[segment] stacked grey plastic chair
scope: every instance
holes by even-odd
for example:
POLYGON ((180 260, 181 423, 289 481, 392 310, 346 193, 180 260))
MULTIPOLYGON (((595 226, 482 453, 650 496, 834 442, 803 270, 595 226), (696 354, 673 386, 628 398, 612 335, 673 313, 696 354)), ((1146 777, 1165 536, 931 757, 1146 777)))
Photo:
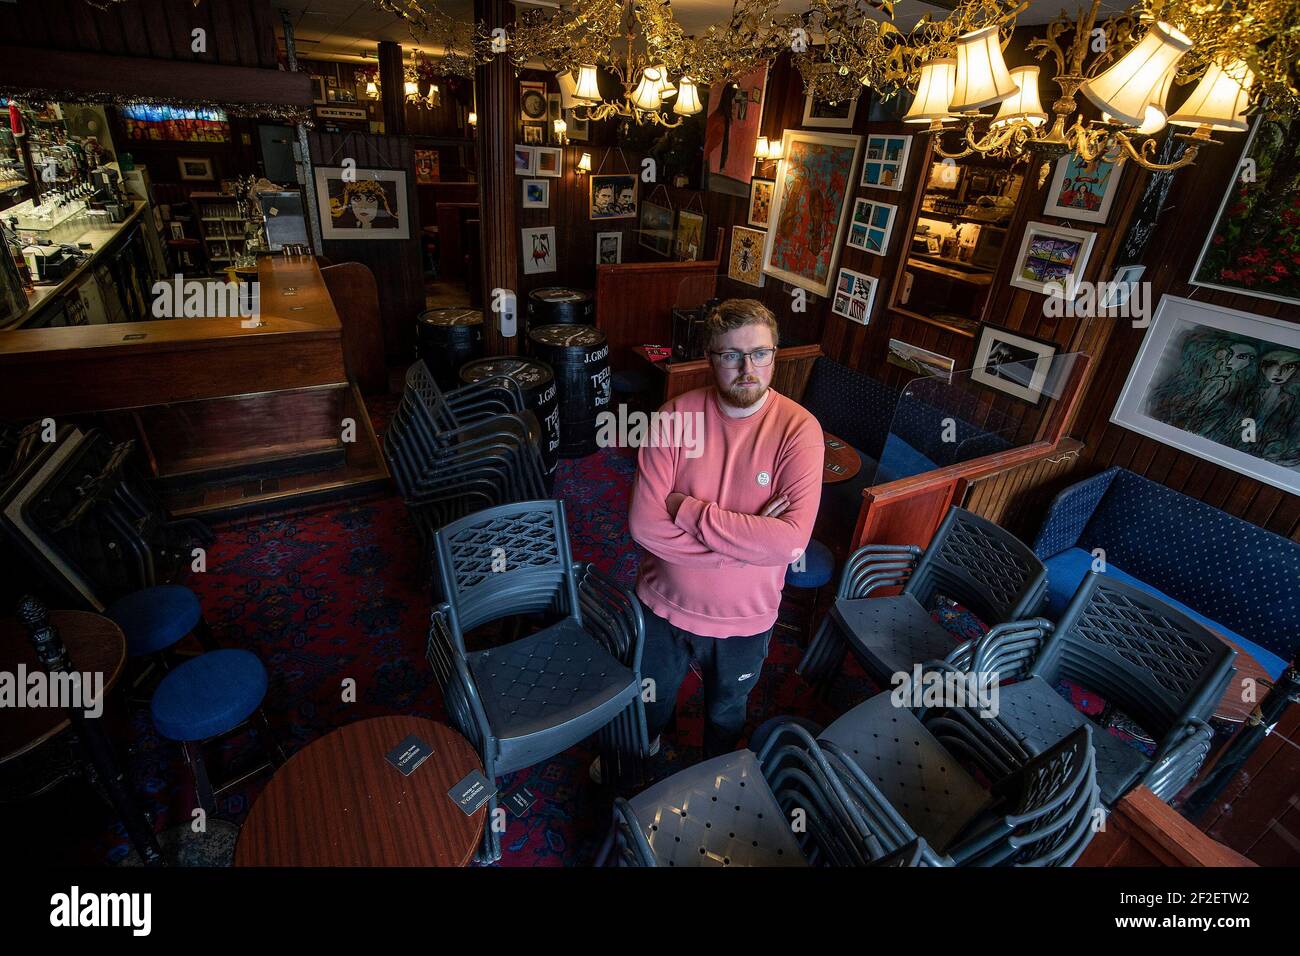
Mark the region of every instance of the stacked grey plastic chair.
POLYGON ((965 707, 919 712, 895 705, 889 694, 880 694, 858 705, 821 732, 817 739, 825 752, 850 770, 844 777, 871 829, 897 842, 913 832, 925 840, 944 866, 1070 866, 1082 854, 1101 820, 1092 732, 1087 725, 1078 728, 1039 755, 1032 755, 1021 740, 993 720, 965 707), (993 784, 988 790, 966 768, 970 766, 993 784))
MULTIPOLYGON (((626 590, 589 564, 572 563, 562 503, 550 499, 498 506, 448 524, 434 533, 437 569, 446 601, 433 610, 427 656, 443 691, 446 708, 453 723, 478 751, 489 779, 533 765, 594 735, 611 782, 635 781, 648 749, 640 674, 644 626, 638 601, 626 590), (558 621, 500 647, 470 651, 464 634, 490 622, 521 615, 548 615, 558 621)), ((484 862, 496 861, 501 855, 500 834, 489 825, 479 857, 484 862)), ((497 803, 489 802, 489 821, 497 803)))
POLYGON ((538 441, 538 425, 532 413, 524 409, 524 401, 517 384, 508 378, 490 379, 445 393, 437 385, 422 360, 408 368, 402 400, 384 436, 384 454, 405 503, 409 507, 426 548, 431 544, 433 532, 445 523, 489 506, 546 497, 538 441))
POLYGON ((1100 787, 1107 807, 1141 782, 1167 802, 1193 777, 1208 754, 1213 733, 1207 721, 1231 680, 1235 651, 1208 628, 1150 594, 1114 578, 1090 572, 1055 627, 1043 619, 1034 624, 1046 639, 1021 632, 988 633, 974 648, 967 668, 982 673, 996 673, 1001 681, 998 721, 1038 753, 1089 721, 1055 690, 1062 678, 1082 686, 1109 702, 1138 724, 1157 746, 1151 757, 1104 731, 1096 735, 1100 787))
POLYGON ((932 608, 942 598, 962 604, 990 626, 1010 625, 1034 614, 1046 595, 1047 578, 1044 566, 1030 548, 997 525, 956 506, 950 510, 925 552, 915 546, 867 545, 852 554, 842 573, 835 603, 807 649, 796 671, 812 683, 827 687, 839 672, 846 650, 851 651, 875 681, 888 686, 893 674, 910 672, 915 664, 944 659, 966 661, 972 643, 957 645, 948 631, 930 617, 932 608), (902 586, 902 592, 896 596, 870 597, 875 591, 902 586))
MULTIPOLYGON (((900 866, 933 864, 935 855, 898 818, 875 831, 844 780, 847 770, 836 757, 826 754, 801 725, 789 721, 777 725, 757 754, 747 749, 716 757, 676 773, 629 800, 615 800, 614 825, 597 864, 611 862, 627 866, 900 866)), ((853 786, 872 791, 870 780, 853 786)))

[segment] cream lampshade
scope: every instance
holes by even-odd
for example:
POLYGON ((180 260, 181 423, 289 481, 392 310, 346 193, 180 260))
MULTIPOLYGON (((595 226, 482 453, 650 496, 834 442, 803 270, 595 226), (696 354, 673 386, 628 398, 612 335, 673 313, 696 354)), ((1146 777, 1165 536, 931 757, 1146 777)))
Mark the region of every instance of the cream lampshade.
MULTIPOLYGON (((1176 74, 1176 65, 1167 70, 1151 101, 1146 107, 1143 122, 1133 130, 1134 134, 1141 136, 1155 135, 1167 126, 1167 119, 1166 105, 1168 94, 1176 74)), ((1107 113, 1102 113, 1103 122, 1118 122, 1107 113)))
POLYGON ((1040 68, 1036 66, 1024 66, 1011 71, 1010 75, 1017 88, 1017 94, 1002 102, 998 113, 990 126, 999 127, 1014 122, 1026 122, 1035 127, 1045 124, 1048 118, 1040 102, 1038 87, 1040 68))
POLYGON ((659 89, 662 99, 667 100, 677 95, 677 90, 671 83, 668 78, 668 72, 666 68, 663 64, 657 64, 654 68, 660 73, 659 89))
POLYGON ((602 97, 599 89, 595 65, 581 65, 579 69, 579 73, 575 90, 573 94, 573 99, 591 102, 599 102, 602 97))
POLYGON ((468 113, 467 119, 467 123, 471 126, 476 126, 478 121, 477 114, 476 112, 472 111, 468 113))
POLYGON ((956 59, 950 58, 938 58, 926 62, 921 68, 916 96, 911 106, 903 118, 904 122, 913 123, 947 122, 956 119, 950 107, 954 91, 956 59))
POLYGON ((590 173, 592 164, 591 155, 589 152, 584 152, 581 156, 577 166, 578 171, 581 173, 590 173))
POLYGON ((783 142, 781 138, 770 138, 767 159, 771 161, 780 161, 783 157, 783 142))
POLYGON ((949 103, 952 112, 976 111, 1001 102, 1017 94, 1017 89, 1008 72, 1001 51, 998 26, 992 26, 963 35, 958 39, 953 100, 949 103))
POLYGON ((404 84, 404 93, 406 97, 418 97, 419 93, 418 86, 416 82, 407 79, 404 84))
POLYGON ((646 68, 643 72, 639 83, 631 96, 631 103, 638 109, 645 111, 653 111, 659 109, 662 104, 662 99, 659 89, 660 74, 653 68, 646 68))
POLYGON ((756 141, 754 155, 756 159, 763 160, 768 159, 769 143, 767 136, 759 136, 756 141))
POLYGON ((1192 45, 1190 40, 1174 27, 1162 22, 1154 23, 1140 42, 1118 61, 1097 77, 1085 81, 1080 88, 1103 112, 1130 126, 1141 127, 1147 120, 1147 108, 1156 98, 1165 76, 1192 45))
POLYGON ((1192 127, 1207 127, 1211 130, 1241 132, 1248 128, 1249 122, 1244 112, 1248 104, 1250 89, 1254 81, 1254 74, 1242 60, 1231 60, 1221 65, 1220 60, 1211 64, 1188 99, 1178 111, 1168 119, 1169 124, 1192 127))
POLYGON ((372 99, 377 99, 379 95, 379 90, 376 81, 371 80, 366 83, 366 95, 372 99))
POLYGON ((672 111, 680 115, 694 115, 703 109, 695 82, 684 75, 679 81, 677 93, 677 101, 672 111))
POLYGON ((561 104, 562 109, 571 109, 579 105, 575 97, 577 83, 571 71, 565 71, 557 74, 556 78, 560 90, 561 104))

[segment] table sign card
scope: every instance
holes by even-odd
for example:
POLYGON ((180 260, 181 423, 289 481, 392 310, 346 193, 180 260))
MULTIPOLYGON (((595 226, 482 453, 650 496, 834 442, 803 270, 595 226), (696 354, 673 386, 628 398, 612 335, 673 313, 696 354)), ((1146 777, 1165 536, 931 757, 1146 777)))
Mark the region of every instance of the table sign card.
POLYGON ((414 735, 409 735, 399 744, 386 754, 386 759, 404 775, 409 776, 433 753, 433 748, 414 735))
POLYGON ((476 769, 466 776, 449 790, 449 796, 466 815, 471 815, 486 803, 497 792, 495 787, 484 775, 481 771, 476 769))
POLYGON ((516 818, 521 818, 536 801, 536 796, 525 786, 521 786, 504 797, 502 802, 516 818))

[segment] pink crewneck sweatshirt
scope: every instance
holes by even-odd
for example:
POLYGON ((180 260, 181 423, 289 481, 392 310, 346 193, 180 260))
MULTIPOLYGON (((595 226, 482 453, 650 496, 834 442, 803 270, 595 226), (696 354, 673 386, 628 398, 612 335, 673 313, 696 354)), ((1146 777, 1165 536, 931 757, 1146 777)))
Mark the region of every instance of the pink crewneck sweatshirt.
POLYGON ((661 412, 704 413, 699 457, 688 457, 687 448, 642 446, 628 520, 633 539, 645 549, 637 583, 637 595, 657 614, 693 634, 722 638, 758 634, 770 628, 776 620, 786 569, 809 543, 820 500, 825 452, 822 429, 814 417, 799 404, 770 389, 762 409, 747 418, 730 418, 722 412, 716 390, 711 386, 684 394, 666 403, 661 412), (779 492, 788 495, 791 505, 777 518, 756 515, 779 492), (665 499, 674 490, 687 495, 674 520, 668 516, 665 499))

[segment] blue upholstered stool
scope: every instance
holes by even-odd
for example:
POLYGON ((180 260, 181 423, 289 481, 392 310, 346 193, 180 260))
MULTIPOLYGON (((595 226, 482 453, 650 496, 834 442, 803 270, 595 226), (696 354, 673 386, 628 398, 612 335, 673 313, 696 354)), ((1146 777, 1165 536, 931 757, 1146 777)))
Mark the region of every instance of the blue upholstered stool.
POLYGON ((136 591, 116 601, 104 613, 121 628, 126 639, 129 657, 139 657, 158 653, 172 646, 197 629, 201 640, 209 639, 198 597, 187 587, 176 585, 162 585, 136 591))
POLYGON ((806 627, 795 628, 790 625, 781 625, 805 634, 804 640, 805 644, 810 638, 820 596, 820 590, 833 579, 835 567, 834 555, 827 546, 816 540, 811 540, 801 560, 788 566, 785 577, 787 587, 812 591, 811 604, 807 616, 806 627))
POLYGON ((178 666, 163 678, 153 696, 151 710, 155 725, 162 736, 181 743, 187 763, 194 775, 199 805, 209 814, 215 810, 215 794, 284 759, 271 737, 269 726, 261 708, 268 686, 266 670, 257 656, 245 650, 223 649, 199 655, 178 666), (255 733, 267 754, 268 762, 214 789, 209 778, 202 748, 207 742, 236 730, 255 716, 259 725, 255 733))

